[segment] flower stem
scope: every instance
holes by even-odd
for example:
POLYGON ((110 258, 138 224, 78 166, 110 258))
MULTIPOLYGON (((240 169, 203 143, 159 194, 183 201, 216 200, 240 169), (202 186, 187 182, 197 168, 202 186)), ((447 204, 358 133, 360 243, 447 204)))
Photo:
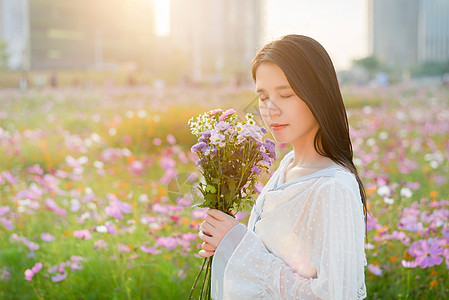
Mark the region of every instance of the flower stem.
POLYGON ((201 268, 195 279, 195 280, 189 295, 188 298, 188 300, 191 300, 193 296, 193 293, 195 289, 197 282, 204 269, 207 259, 208 258, 204 258, 201 268))

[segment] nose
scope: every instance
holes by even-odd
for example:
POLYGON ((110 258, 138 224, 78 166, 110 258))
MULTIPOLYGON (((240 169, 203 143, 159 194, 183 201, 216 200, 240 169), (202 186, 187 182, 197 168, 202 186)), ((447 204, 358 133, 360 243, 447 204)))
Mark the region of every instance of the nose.
POLYGON ((268 118, 273 119, 279 116, 280 116, 281 112, 280 109, 273 100, 269 99, 266 102, 266 114, 268 118))

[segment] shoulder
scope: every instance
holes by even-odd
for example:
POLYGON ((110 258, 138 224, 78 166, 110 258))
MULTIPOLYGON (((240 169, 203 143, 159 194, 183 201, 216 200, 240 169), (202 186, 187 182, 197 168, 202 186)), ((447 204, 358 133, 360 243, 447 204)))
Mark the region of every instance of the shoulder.
POLYGON ((360 201, 360 192, 359 185, 354 174, 342 167, 337 167, 334 172, 327 176, 321 178, 317 182, 315 191, 317 196, 324 197, 328 197, 332 196, 334 198, 349 197, 354 198, 360 201))

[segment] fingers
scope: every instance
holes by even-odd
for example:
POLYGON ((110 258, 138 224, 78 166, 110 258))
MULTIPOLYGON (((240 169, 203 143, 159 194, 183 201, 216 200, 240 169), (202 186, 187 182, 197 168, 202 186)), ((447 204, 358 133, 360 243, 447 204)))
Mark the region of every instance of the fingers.
POLYGON ((209 223, 205 220, 206 221, 203 221, 200 227, 200 231, 203 231, 206 235, 210 236, 214 235, 212 234, 214 231, 215 227, 209 223))
POLYGON ((216 249, 217 248, 212 245, 208 243, 204 242, 202 244, 202 249, 206 250, 207 251, 214 252, 216 249))
MULTIPOLYGON (((223 212, 219 210, 210 208, 207 211, 208 216, 210 216, 220 221, 222 221, 226 220, 227 217, 231 217, 230 216, 223 212)), ((207 216, 206 217, 207 219, 207 216)))
POLYGON ((204 250, 200 250, 199 252, 199 256, 204 258, 209 257, 214 255, 214 252, 212 252, 204 250))
POLYGON ((209 244, 215 247, 215 249, 218 245, 217 239, 213 236, 207 235, 202 231, 199 231, 198 237, 204 242, 209 244))

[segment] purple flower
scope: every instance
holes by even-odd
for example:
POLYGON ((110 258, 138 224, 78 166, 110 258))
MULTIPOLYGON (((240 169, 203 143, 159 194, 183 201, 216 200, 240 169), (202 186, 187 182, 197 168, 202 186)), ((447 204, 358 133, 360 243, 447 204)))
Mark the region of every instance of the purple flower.
POLYGON ((264 141, 263 145, 268 152, 269 152, 270 156, 272 156, 274 160, 276 160, 276 156, 275 145, 274 141, 273 141, 269 139, 265 139, 265 143, 264 141))
POLYGON ((204 142, 200 142, 196 144, 191 147, 191 151, 194 152, 199 152, 208 145, 204 142))
POLYGON ((437 241, 433 239, 429 239, 427 240, 421 240, 414 242, 409 250, 410 254, 416 258, 416 263, 422 268, 431 267, 435 265, 439 265, 443 262, 443 258, 440 256, 443 252, 443 248, 438 245, 437 241))
POLYGON ((264 186, 263 183, 259 182, 258 182, 254 185, 254 189, 257 194, 260 194, 264 186))
POLYGON ((153 254, 159 254, 163 251, 159 250, 155 250, 153 247, 141 246, 140 249, 146 253, 153 254))
POLYGON ((256 166, 254 166, 252 167, 252 171, 256 176, 260 176, 262 174, 260 169, 256 166))
POLYGON ((202 132, 202 137, 203 137, 207 139, 211 137, 211 131, 209 130, 205 130, 207 131, 202 132))
POLYGON ((59 282, 63 280, 67 277, 68 274, 64 271, 64 273, 59 273, 54 276, 51 277, 52 282, 59 282))
POLYGON ((1 206, 0 209, 0 216, 1 216, 9 212, 10 211, 10 207, 8 206, 1 206))
POLYGON ((11 220, 7 218, 3 218, 3 217, 0 219, 3 224, 8 230, 12 230, 13 229, 13 225, 11 220))

